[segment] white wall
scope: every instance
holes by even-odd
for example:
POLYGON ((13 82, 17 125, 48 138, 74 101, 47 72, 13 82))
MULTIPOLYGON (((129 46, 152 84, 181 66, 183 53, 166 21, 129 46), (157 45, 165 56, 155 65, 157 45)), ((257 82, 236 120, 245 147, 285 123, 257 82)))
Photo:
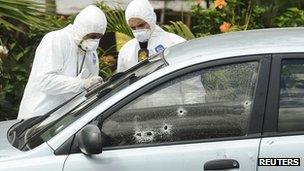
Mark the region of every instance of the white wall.
MULTIPOLYGON (((71 14, 79 12, 82 9, 88 5, 98 2, 103 1, 108 5, 111 7, 115 8, 119 7, 125 9, 128 3, 132 1, 133 0, 56 0, 57 6, 57 12, 61 14, 71 14)), ((166 9, 170 9, 174 11, 189 11, 194 3, 194 0, 192 1, 178 0, 172 1, 168 1, 165 5, 164 1, 159 1, 155 0, 157 1, 150 1, 154 8, 157 9, 163 9, 166 5, 166 9)), ((203 1, 201 5, 203 6, 201 7, 206 7, 205 1, 203 1)), ((37 0, 40 1, 44 1, 42 0, 37 0)))

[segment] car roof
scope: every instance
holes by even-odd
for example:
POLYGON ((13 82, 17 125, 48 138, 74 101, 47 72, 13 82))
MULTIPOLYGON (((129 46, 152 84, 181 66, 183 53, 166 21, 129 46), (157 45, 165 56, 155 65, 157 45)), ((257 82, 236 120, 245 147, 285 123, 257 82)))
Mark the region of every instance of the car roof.
POLYGON ((293 28, 280 28, 264 29, 245 31, 227 33, 204 37, 195 39, 182 43, 176 45, 169 48, 164 51, 164 56, 169 65, 174 64, 181 63, 186 61, 193 60, 202 62, 210 60, 238 56, 260 54, 281 53, 304 52, 304 27, 297 27, 293 28))

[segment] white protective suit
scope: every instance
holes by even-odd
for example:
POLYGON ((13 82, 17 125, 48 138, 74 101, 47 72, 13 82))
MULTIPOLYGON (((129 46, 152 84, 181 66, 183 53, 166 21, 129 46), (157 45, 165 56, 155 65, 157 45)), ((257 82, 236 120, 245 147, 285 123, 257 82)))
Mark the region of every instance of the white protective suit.
MULTIPOLYGON (((158 26, 156 24, 156 15, 153 8, 147 0, 133 0, 128 6, 125 12, 126 19, 128 23, 130 18, 137 18, 141 19, 145 21, 149 24, 152 31, 151 37, 148 42, 148 48, 150 56, 154 54, 158 53, 158 47, 166 48, 179 43, 187 40, 179 36, 172 33, 168 33, 158 26)), ((138 50, 140 50, 139 43, 137 39, 133 38, 133 39, 127 42, 121 49, 118 56, 117 72, 122 72, 130 68, 138 63, 138 50)))
POLYGON ((26 86, 19 110, 18 119, 24 119, 45 114, 77 94, 84 90, 84 79, 94 76, 97 76, 99 72, 99 63, 96 51, 84 53, 78 46, 84 36, 90 33, 99 33, 104 34, 106 29, 107 22, 104 14, 98 7, 91 5, 84 9, 78 14, 73 23, 64 28, 63 29, 51 32, 45 35, 37 48, 32 68, 28 82, 26 86), (77 72, 80 68, 82 60, 85 56, 84 63, 82 70, 77 72))

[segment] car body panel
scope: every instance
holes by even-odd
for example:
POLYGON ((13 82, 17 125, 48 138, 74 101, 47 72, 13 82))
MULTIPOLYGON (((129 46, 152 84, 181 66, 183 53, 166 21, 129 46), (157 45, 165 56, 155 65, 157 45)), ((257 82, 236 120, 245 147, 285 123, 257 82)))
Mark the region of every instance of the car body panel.
POLYGON ((13 120, 1 122, 0 127, 0 171, 22 171, 26 170, 37 171, 44 170, 57 171, 61 171, 64 162, 67 156, 55 156, 53 150, 45 143, 34 149, 30 151, 24 152, 18 149, 13 147, 9 142, 7 138, 7 133, 10 128, 21 120, 13 120))
POLYGON ((23 170, 39 171, 43 170, 48 171, 61 171, 65 161, 67 157, 66 155, 59 156, 55 156, 54 153, 53 149, 50 148, 47 144, 48 143, 43 143, 43 144, 36 148, 30 151, 24 152, 19 151, 13 154, 11 154, 11 156, 0 159, 0 171, 25 171, 23 170))
POLYGON ((6 158, 22 154, 23 153, 19 150, 13 147, 9 142, 7 137, 7 133, 10 128, 15 124, 19 122, 18 120, 10 120, 12 121, 7 121, 1 122, 0 127, 0 161, 5 159, 6 158))
POLYGON ((304 31, 304 27, 298 27, 296 28, 278 28, 244 31, 215 35, 191 40, 184 43, 179 44, 169 48, 165 50, 165 58, 169 65, 174 65, 188 61, 193 61, 193 63, 199 62, 203 62, 216 59, 220 59, 230 57, 248 55, 262 54, 281 53, 304 52, 303 47, 304 39, 302 35, 304 31))
POLYGON ((212 160, 221 159, 234 159, 239 162, 240 168, 234 170, 255 171, 257 166, 257 158, 260 139, 250 139, 246 140, 237 140, 233 141, 211 142, 177 145, 149 147, 124 149, 110 150, 105 151, 101 154, 92 156, 86 156, 82 154, 71 154, 68 158, 64 167, 64 171, 88 170, 93 171, 101 170, 122 171, 140 170, 151 171, 159 170, 160 171, 186 171, 184 170, 199 171, 204 170, 204 163, 212 160))
POLYGON ((300 158, 300 166, 279 166, 281 167, 275 166, 259 166, 258 169, 260 171, 271 171, 284 170, 293 171, 304 170, 303 160, 304 148, 303 149, 304 136, 302 135, 294 135, 294 136, 272 137, 263 138, 261 142, 259 157, 260 158, 300 158))
POLYGON ((36 155, 28 155, 13 159, 3 162, 0 161, 0 171, 50 171, 62 171, 63 166, 67 156, 55 156, 52 151, 47 155, 42 156, 36 155))

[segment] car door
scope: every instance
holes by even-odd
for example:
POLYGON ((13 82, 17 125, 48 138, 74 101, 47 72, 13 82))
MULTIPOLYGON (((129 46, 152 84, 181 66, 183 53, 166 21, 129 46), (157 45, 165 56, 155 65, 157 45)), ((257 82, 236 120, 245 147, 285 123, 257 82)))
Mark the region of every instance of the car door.
POLYGON ((257 160, 264 108, 266 95, 270 58, 263 55, 259 56, 241 57, 215 61, 188 67, 161 78, 129 95, 104 113, 100 115, 96 121, 100 127, 103 134, 103 152, 98 155, 87 156, 79 152, 71 153, 65 162, 64 171, 91 170, 118 170, 122 171, 135 170, 153 171, 157 170, 170 171, 182 171, 189 170, 193 171, 210 170, 232 170, 255 171, 257 167, 257 160))
POLYGON ((264 131, 259 157, 261 161, 258 168, 259 171, 272 171, 283 170, 287 171, 304 170, 303 160, 304 148, 304 54, 280 54, 278 55, 274 55, 272 65, 270 87, 268 95, 267 106, 265 117, 264 131), (268 159, 269 163, 261 163, 265 158, 268 159))

